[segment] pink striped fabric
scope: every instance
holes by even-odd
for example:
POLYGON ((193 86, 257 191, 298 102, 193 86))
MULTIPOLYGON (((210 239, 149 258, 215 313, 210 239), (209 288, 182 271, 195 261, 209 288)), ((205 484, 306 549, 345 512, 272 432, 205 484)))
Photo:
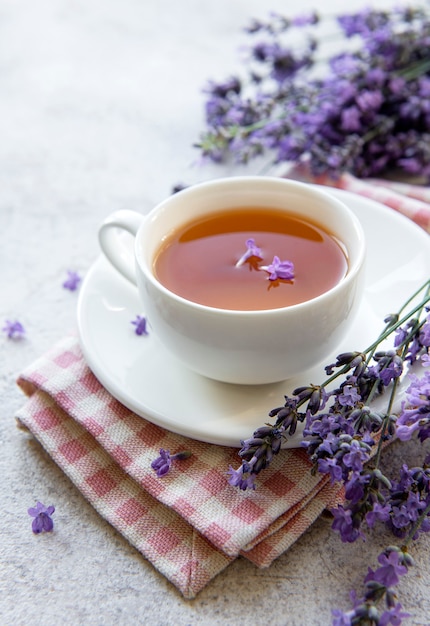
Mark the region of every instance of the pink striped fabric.
MULTIPOLYGON (((227 468, 240 465, 236 449, 212 445, 188 439, 162 429, 125 408, 104 389, 86 365, 75 336, 65 338, 23 372, 17 382, 29 398, 17 415, 19 424, 30 431, 99 513, 113 526, 187 598, 192 598, 239 555, 248 559, 258 567, 267 567, 296 541, 324 510, 341 500, 342 492, 338 485, 331 485, 324 476, 311 476, 309 460, 301 449, 282 451, 260 477, 257 491, 241 492, 227 483, 227 468), (158 478, 150 466, 161 448, 169 449, 172 454, 186 449, 192 453, 189 459, 179 462, 164 478, 158 478)), ((424 228, 429 228, 429 208, 422 193, 413 197, 412 189, 402 187, 402 201, 393 202, 393 194, 399 195, 399 190, 359 181, 347 175, 337 185, 376 199, 383 192, 390 206, 408 215, 424 228)), ((295 177, 304 179, 306 173, 302 169, 295 177)))

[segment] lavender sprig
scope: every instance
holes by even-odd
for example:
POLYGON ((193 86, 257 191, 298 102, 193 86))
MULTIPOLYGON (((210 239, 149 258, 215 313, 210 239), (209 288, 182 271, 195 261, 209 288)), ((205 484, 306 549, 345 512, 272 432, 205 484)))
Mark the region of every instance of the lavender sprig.
POLYGON ((403 304, 398 313, 385 317, 386 326, 378 338, 365 350, 340 354, 334 363, 326 367, 327 379, 319 385, 312 384, 295 389, 290 397, 285 395, 285 403, 269 412, 269 417, 276 417, 276 422, 257 429, 251 438, 243 441, 239 454, 243 463, 237 471, 230 468, 230 483, 242 489, 255 488, 256 476, 271 463, 274 456, 280 452, 283 439, 294 434, 299 422, 305 423, 301 445, 305 448, 312 463, 312 472, 326 474, 332 483, 344 483, 345 502, 333 510, 333 528, 344 542, 353 542, 364 535, 363 526, 373 528, 377 522, 383 522, 402 543, 400 548, 391 548, 379 557, 381 567, 375 571, 370 570, 365 580, 366 594, 354 603, 354 608, 346 614, 335 610, 333 623, 337 626, 348 624, 399 624, 406 614, 395 600, 394 586, 413 562, 407 551, 408 544, 422 533, 430 531, 430 456, 421 467, 409 468, 404 464, 398 480, 386 476, 380 467, 383 444, 392 439, 408 440, 416 433, 421 442, 430 437, 430 369, 421 376, 410 374, 410 383, 399 415, 394 415, 393 408, 400 379, 405 375, 407 366, 420 362, 425 366, 430 365, 430 279, 403 304), (385 395, 388 399, 385 410, 372 408, 372 400, 385 395), (390 349, 383 348, 389 338, 394 346, 390 349), (377 606, 383 599, 385 603, 382 613, 377 606))
POLYGON ((251 38, 243 76, 231 76, 224 82, 210 82, 206 89, 206 128, 197 144, 203 157, 219 163, 231 157, 242 164, 258 156, 267 153, 274 162, 308 162, 313 175, 329 174, 336 178, 345 170, 362 177, 378 176, 388 169, 398 169, 430 180, 430 60, 428 43, 430 35, 430 19, 425 8, 399 7, 387 11, 366 9, 357 13, 337 16, 338 34, 348 39, 347 51, 324 59, 324 37, 318 36, 322 19, 316 12, 290 19, 276 13, 266 22, 254 20, 246 30, 247 36, 251 38), (300 38, 294 37, 300 28, 300 38))
POLYGON ((188 459, 191 455, 191 451, 184 451, 171 455, 170 451, 160 448, 159 455, 151 464, 152 469, 155 471, 158 477, 163 477, 170 471, 171 467, 173 461, 182 460, 188 459))
MULTIPOLYGON (((334 363, 325 367, 328 378, 319 385, 312 384, 295 389, 291 396, 284 396, 284 404, 271 410, 268 415, 276 418, 275 424, 267 424, 254 432, 252 437, 242 442, 242 447, 239 454, 245 467, 239 471, 244 481, 249 473, 255 475, 270 464, 272 458, 280 451, 283 440, 294 434, 299 423, 305 423, 303 444, 314 464, 314 471, 321 471, 328 457, 336 457, 336 465, 341 467, 341 461, 358 439, 371 448, 378 457, 383 442, 394 436, 396 418, 392 412, 397 383, 404 370, 404 365, 426 357, 430 343, 430 317, 425 308, 430 302, 430 279, 404 304, 397 314, 386 317, 386 326, 378 338, 366 350, 340 354, 334 363), (388 388, 392 391, 385 413, 372 408, 371 403, 374 398, 385 393, 388 388), (394 338, 395 349, 382 350, 378 348, 390 337, 394 338), (405 307, 421 294, 421 300, 404 314, 405 307), (374 439, 378 433, 380 444, 374 439), (337 388, 331 389, 336 382, 337 388)), ((348 474, 350 466, 344 465, 343 474, 348 474)), ((370 453, 367 458, 363 458, 363 465, 370 457, 370 453)), ((236 475, 232 474, 231 483, 236 475)))
POLYGON ((404 616, 409 618, 410 614, 403 612, 403 607, 397 600, 394 588, 400 581, 400 577, 405 575, 408 571, 409 566, 413 565, 413 560, 407 552, 406 548, 401 549, 396 546, 390 546, 379 555, 378 560, 380 565, 374 572, 370 567, 365 580, 365 592, 363 598, 357 598, 356 594, 351 594, 354 604, 354 608, 346 612, 338 610, 333 610, 333 626, 347 626, 356 625, 369 626, 400 625, 404 616))

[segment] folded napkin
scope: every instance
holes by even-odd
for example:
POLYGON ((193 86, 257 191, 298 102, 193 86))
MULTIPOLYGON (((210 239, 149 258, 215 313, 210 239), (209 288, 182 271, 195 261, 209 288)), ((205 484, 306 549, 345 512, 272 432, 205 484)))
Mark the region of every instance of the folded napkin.
MULTIPOLYGON (((203 443, 166 431, 125 408, 103 388, 86 364, 75 336, 68 336, 19 375, 18 384, 29 398, 17 415, 18 423, 29 430, 98 512, 134 546, 187 598, 192 598, 240 554, 259 567, 267 567, 294 543, 325 509, 342 500, 342 488, 337 484, 331 485, 327 476, 311 476, 307 454, 301 449, 283 450, 259 477, 257 490, 244 492, 227 484, 228 465, 239 466, 238 449, 203 443), (158 478, 150 464, 158 456, 160 448, 169 449, 172 455, 185 450, 192 452, 188 459, 176 462, 166 476, 158 478)), ((427 229, 430 222, 429 215, 410 207, 402 210, 427 229)), ((405 206, 410 202, 402 195, 405 206)))
POLYGON ((339 485, 331 486, 325 477, 310 475, 310 462, 302 450, 287 450, 277 457, 260 482, 257 491, 242 492, 227 483, 227 467, 240 465, 236 449, 202 443, 169 432, 147 421, 124 407, 104 389, 86 365, 76 337, 67 337, 23 372, 17 383, 30 398, 17 415, 19 422, 28 428, 94 507, 188 598, 192 598, 240 553, 260 567, 266 567, 301 535, 327 506, 331 506, 340 492, 339 485), (173 454, 188 449, 191 453, 190 458, 176 463, 165 477, 158 478, 150 464, 158 456, 160 448, 168 449, 173 454))

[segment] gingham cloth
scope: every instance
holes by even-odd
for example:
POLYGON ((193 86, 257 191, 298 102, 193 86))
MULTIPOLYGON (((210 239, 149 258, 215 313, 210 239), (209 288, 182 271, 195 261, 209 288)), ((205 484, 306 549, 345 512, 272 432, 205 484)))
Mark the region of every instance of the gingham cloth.
POLYGON ((236 449, 202 443, 169 432, 136 415, 110 396, 86 365, 76 337, 67 337, 23 372, 17 383, 30 398, 16 418, 29 429, 95 508, 177 587, 185 597, 191 598, 241 553, 260 567, 266 567, 301 535, 326 507, 334 502, 339 491, 339 485, 331 486, 325 477, 311 475, 309 462, 303 450, 287 450, 278 456, 262 478, 256 491, 242 492, 227 483, 227 468, 240 465, 236 449), (151 466, 161 447, 173 453, 189 449, 191 457, 176 464, 166 476, 158 478, 151 466))
POLYGON ((286 172, 285 177, 328 186, 349 191, 382 203, 409 218, 430 233, 430 187, 380 179, 359 179, 348 173, 344 174, 336 179, 332 179, 328 174, 316 177, 312 176, 307 165, 303 163, 294 166, 286 172))
MULTIPOLYGON (((243 492, 229 485, 227 479, 228 466, 239 466, 237 449, 207 444, 168 432, 131 412, 111 396, 101 385, 85 363, 76 336, 68 336, 25 370, 18 379, 18 384, 30 398, 17 415, 18 423, 30 431, 99 513, 122 534, 187 598, 192 598, 234 559, 241 555, 260 567, 266 567, 293 544, 324 510, 342 499, 340 485, 331 485, 326 476, 312 476, 306 454, 302 449, 283 450, 260 476, 256 491, 243 492), (160 448, 168 449, 172 454, 186 450, 191 452, 190 458, 181 461, 164 478, 158 478, 150 464, 158 455, 160 448)), ((424 226, 421 212, 409 210, 409 217, 418 217, 417 223, 424 226)))

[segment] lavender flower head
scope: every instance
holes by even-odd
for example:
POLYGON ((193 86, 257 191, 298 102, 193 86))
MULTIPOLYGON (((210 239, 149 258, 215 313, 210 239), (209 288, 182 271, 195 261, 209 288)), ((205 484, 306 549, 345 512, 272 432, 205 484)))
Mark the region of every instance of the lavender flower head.
POLYGON ((28 508, 28 514, 34 518, 32 523, 32 527, 33 533, 38 534, 44 532, 51 532, 54 526, 53 521, 51 517, 55 510, 55 507, 51 505, 47 507, 38 501, 35 507, 28 508))
POLYGON ((412 437, 413 433, 417 432, 421 442, 430 437, 430 371, 426 370, 421 378, 412 373, 410 376, 411 383, 406 392, 406 396, 407 400, 403 404, 401 413, 397 421, 396 435, 402 441, 408 440, 412 437))
POLYGON ((274 162, 307 162, 313 176, 328 174, 336 179, 345 171, 360 177, 377 176, 387 171, 398 169, 430 179, 430 118, 428 104, 430 90, 428 44, 430 33, 430 21, 425 7, 392 7, 389 11, 369 9, 337 17, 334 27, 339 33, 339 37, 348 39, 347 52, 331 56, 326 50, 326 37, 319 27, 322 20, 317 13, 290 18, 273 12, 268 21, 254 20, 245 31, 250 39, 245 67, 240 80, 234 76, 219 84, 212 82, 206 90, 206 128, 196 146, 201 150, 203 158, 220 163, 232 157, 241 164, 266 154, 272 155, 274 162), (293 29, 301 28, 300 43, 290 44, 295 41, 293 29), (324 71, 313 72, 314 67, 324 71))
POLYGON ((82 279, 81 278, 77 272, 68 269, 67 274, 68 274, 68 278, 62 284, 63 288, 73 291, 77 290, 78 287, 82 279))
POLYGON ((247 248, 245 252, 236 263, 236 268, 241 266, 252 257, 263 259, 261 249, 257 246, 256 246, 254 238, 249 238, 246 242, 246 246, 247 248))
POLYGON ((130 323, 135 326, 135 334, 140 336, 143 335, 147 335, 149 334, 147 328, 147 321, 145 317, 138 315, 137 315, 135 319, 130 323))
POLYGON ((9 339, 19 339, 23 338, 25 334, 25 330, 22 324, 18 320, 13 321, 9 320, 6 320, 5 324, 2 329, 6 334, 9 339))
POLYGON ((191 456, 191 452, 187 451, 180 452, 174 455, 171 455, 169 450, 161 448, 159 452, 159 456, 151 463, 151 467, 156 473, 158 477, 162 477, 166 475, 171 469, 172 461, 179 460, 183 460, 188 458, 191 456))
POLYGON ((386 553, 379 554, 378 561, 381 566, 374 571, 370 568, 364 582, 373 581, 378 582, 388 588, 389 587, 396 586, 399 582, 400 577, 407 573, 407 567, 403 564, 402 557, 399 551, 395 550, 389 550, 387 555, 386 553))
POLYGON ((229 476, 228 483, 233 486, 237 487, 245 492, 248 489, 256 489, 255 480, 255 474, 246 471, 246 465, 242 464, 237 470, 230 466, 228 472, 229 476))
POLYGON ((404 612, 401 604, 396 601, 397 597, 394 588, 399 582, 401 577, 407 573, 409 565, 413 565, 413 561, 407 552, 393 546, 386 549, 378 558, 380 565, 374 572, 370 567, 365 580, 365 595, 360 599, 354 591, 350 595, 354 608, 346 612, 332 610, 333 619, 332 626, 343 626, 375 624, 382 626, 399 626, 404 618, 411 617, 408 613, 404 612), (385 596, 385 608, 376 606, 385 596))
POLYGON ((294 265, 290 260, 285 261, 281 261, 278 256, 274 256, 273 260, 271 264, 267 266, 260 266, 260 269, 265 271, 269 273, 268 279, 271 281, 274 281, 278 279, 289 280, 293 280, 295 275, 294 272, 294 265))

